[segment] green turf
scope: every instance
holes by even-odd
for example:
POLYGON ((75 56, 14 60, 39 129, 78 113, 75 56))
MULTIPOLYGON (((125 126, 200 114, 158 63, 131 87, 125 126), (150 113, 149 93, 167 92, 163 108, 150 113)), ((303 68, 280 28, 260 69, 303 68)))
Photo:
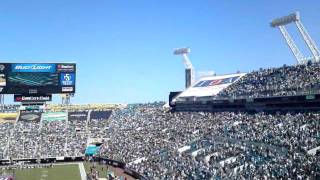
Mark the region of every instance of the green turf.
MULTIPOLYGON (((73 165, 56 165, 51 168, 39 168, 29 169, 15 170, 15 175, 17 180, 79 180, 81 179, 79 170, 79 166, 77 164, 73 165)), ((12 171, 8 171, 11 172, 12 174, 12 171)))

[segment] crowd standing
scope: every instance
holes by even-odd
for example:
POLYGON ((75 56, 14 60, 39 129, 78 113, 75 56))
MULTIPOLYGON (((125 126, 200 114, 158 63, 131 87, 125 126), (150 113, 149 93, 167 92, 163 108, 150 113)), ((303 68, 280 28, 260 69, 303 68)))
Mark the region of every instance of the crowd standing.
MULTIPOLYGON (((71 118, 66 117, 62 120, 60 116, 60 120, 44 120, 46 119, 38 120, 23 120, 20 118, 15 124, 11 123, 4 123, 0 124, 0 129, 3 129, 0 133, 1 140, 0 141, 1 150, 0 154, 2 159, 17 158, 34 158, 57 157, 61 157, 65 156, 74 157, 84 156, 87 141, 90 136, 87 118, 83 119, 71 118)), ((88 114, 85 110, 83 113, 88 114)), ((28 114, 35 114, 31 112, 28 114)))
POLYGON ((40 131, 40 140, 41 142, 38 149, 38 156, 36 157, 55 157, 64 156, 65 152, 65 147, 67 138, 66 131, 66 120, 62 120, 58 121, 42 121, 41 124, 42 126, 39 131, 40 131))
POLYGON ((7 122, 3 123, 0 123, 0 159, 3 159, 4 157, 5 151, 8 145, 8 141, 10 136, 10 131, 13 127, 13 123, 7 122))
POLYGON ((87 118, 88 112, 86 111, 80 111, 79 113, 84 115, 86 116, 74 117, 69 116, 67 126, 64 137, 65 137, 66 141, 66 156, 82 156, 84 155, 88 137, 87 118))
POLYGON ((301 94, 305 94, 316 90, 319 94, 320 72, 320 63, 313 63, 309 62, 311 63, 292 66, 283 65, 285 66, 278 68, 269 68, 251 72, 247 74, 218 94, 218 98, 248 98, 282 96, 292 96, 301 94))
MULTIPOLYGON (((319 154, 310 153, 310 150, 320 146, 320 113, 305 112, 301 113, 270 114, 262 113, 238 113, 230 112, 208 113, 170 112, 158 105, 153 106, 134 105, 123 109, 115 110, 109 119, 102 120, 107 127, 100 127, 109 131, 98 131, 105 134, 106 138, 99 155, 125 162, 130 167, 150 179, 185 178, 195 179, 212 177, 234 179, 241 177, 246 179, 255 177, 259 179, 276 178, 319 178, 320 164, 319 154)), ((68 141, 70 137, 64 121, 41 122, 31 121, 32 122, 18 121, 13 132, 8 155, 15 158, 64 156, 76 154, 76 150, 81 149, 87 139, 68 141), (73 142, 70 146, 65 146, 69 142, 73 142)))
POLYGON ((9 144, 9 148, 7 151, 7 157, 20 158, 37 158, 37 150, 40 144, 40 133, 39 129, 40 125, 39 122, 35 121, 17 121, 14 127, 11 131, 11 134, 9 144))
POLYGON ((174 113, 168 112, 160 107, 149 107, 137 106, 128 108, 119 112, 115 112, 111 119, 108 135, 107 147, 100 151, 101 155, 107 155, 109 158, 125 162, 132 168, 151 179, 156 178, 160 179, 177 178, 189 179, 218 178, 236 179, 240 177, 247 179, 255 177, 259 179, 278 178, 320 178, 320 160, 319 155, 313 155, 309 153, 310 150, 320 146, 320 113, 296 113, 276 114, 254 113, 256 114, 227 112, 211 113, 174 113))
MULTIPOLYGON (((94 134, 95 137, 102 137, 104 142, 99 152, 101 156, 107 156, 108 158, 125 162, 127 166, 140 173, 149 179, 198 179, 217 178, 236 179, 240 177, 245 179, 252 178, 262 179, 275 178, 292 178, 303 179, 308 178, 315 179, 320 177, 320 162, 319 153, 311 153, 314 148, 320 147, 320 113, 314 112, 292 113, 279 113, 269 114, 265 113, 225 112, 214 113, 192 112, 171 112, 157 104, 153 106, 149 105, 131 105, 126 108, 114 110, 109 119, 101 119, 101 129, 107 129, 107 131, 99 131, 94 134)), ((97 121, 91 127, 89 121, 87 127, 77 126, 82 123, 59 121, 29 121, 18 121, 15 126, 11 125, 2 125, 0 128, 13 128, 8 154, 11 158, 29 158, 83 155, 85 145, 90 134, 89 130, 78 135, 76 129, 89 129, 94 130, 97 126, 97 121), (74 132, 76 136, 70 136, 74 132)))

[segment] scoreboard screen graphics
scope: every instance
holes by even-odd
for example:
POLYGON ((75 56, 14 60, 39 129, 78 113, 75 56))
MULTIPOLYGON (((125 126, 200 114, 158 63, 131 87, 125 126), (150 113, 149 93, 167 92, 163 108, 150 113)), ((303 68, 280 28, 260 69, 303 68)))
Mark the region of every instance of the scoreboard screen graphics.
POLYGON ((76 63, 0 63, 0 94, 56 94, 71 93, 75 93, 76 67, 76 63))

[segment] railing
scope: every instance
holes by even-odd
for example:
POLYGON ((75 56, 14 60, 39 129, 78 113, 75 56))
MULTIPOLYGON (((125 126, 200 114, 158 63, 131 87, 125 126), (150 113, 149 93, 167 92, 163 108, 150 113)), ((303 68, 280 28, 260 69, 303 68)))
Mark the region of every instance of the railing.
POLYGON ((268 98, 285 97, 291 97, 296 96, 309 95, 320 94, 320 89, 309 89, 311 90, 295 91, 294 95, 289 93, 284 95, 264 95, 260 94, 257 96, 253 95, 245 96, 247 95, 241 96, 223 97, 216 96, 212 97, 212 100, 222 100, 239 99, 257 98, 268 98))
MULTIPOLYGON (((296 93, 292 94, 288 93, 289 94, 281 95, 272 95, 274 93, 270 93, 271 95, 265 95, 261 94, 255 95, 246 95, 238 96, 234 95, 229 97, 222 97, 218 95, 216 96, 211 96, 195 97, 197 96, 189 97, 183 97, 178 99, 178 102, 189 102, 202 101, 206 101, 225 100, 230 100, 245 99, 264 98, 268 98, 285 97, 289 97, 307 95, 311 95, 320 94, 320 88, 316 88, 318 89, 300 90, 294 92, 296 93)), ((274 92, 276 92, 275 90, 274 92)))

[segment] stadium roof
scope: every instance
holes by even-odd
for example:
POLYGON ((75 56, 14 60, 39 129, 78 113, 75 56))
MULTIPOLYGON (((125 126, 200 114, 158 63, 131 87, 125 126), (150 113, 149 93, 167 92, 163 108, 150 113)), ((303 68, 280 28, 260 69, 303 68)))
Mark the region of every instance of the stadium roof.
POLYGON ((203 77, 201 78, 197 81, 192 86, 188 88, 173 100, 174 101, 184 100, 184 99, 192 97, 205 97, 216 96, 219 92, 238 80, 241 79, 239 78, 243 76, 247 73, 239 73, 235 74, 230 74, 226 75, 214 76, 203 77))

